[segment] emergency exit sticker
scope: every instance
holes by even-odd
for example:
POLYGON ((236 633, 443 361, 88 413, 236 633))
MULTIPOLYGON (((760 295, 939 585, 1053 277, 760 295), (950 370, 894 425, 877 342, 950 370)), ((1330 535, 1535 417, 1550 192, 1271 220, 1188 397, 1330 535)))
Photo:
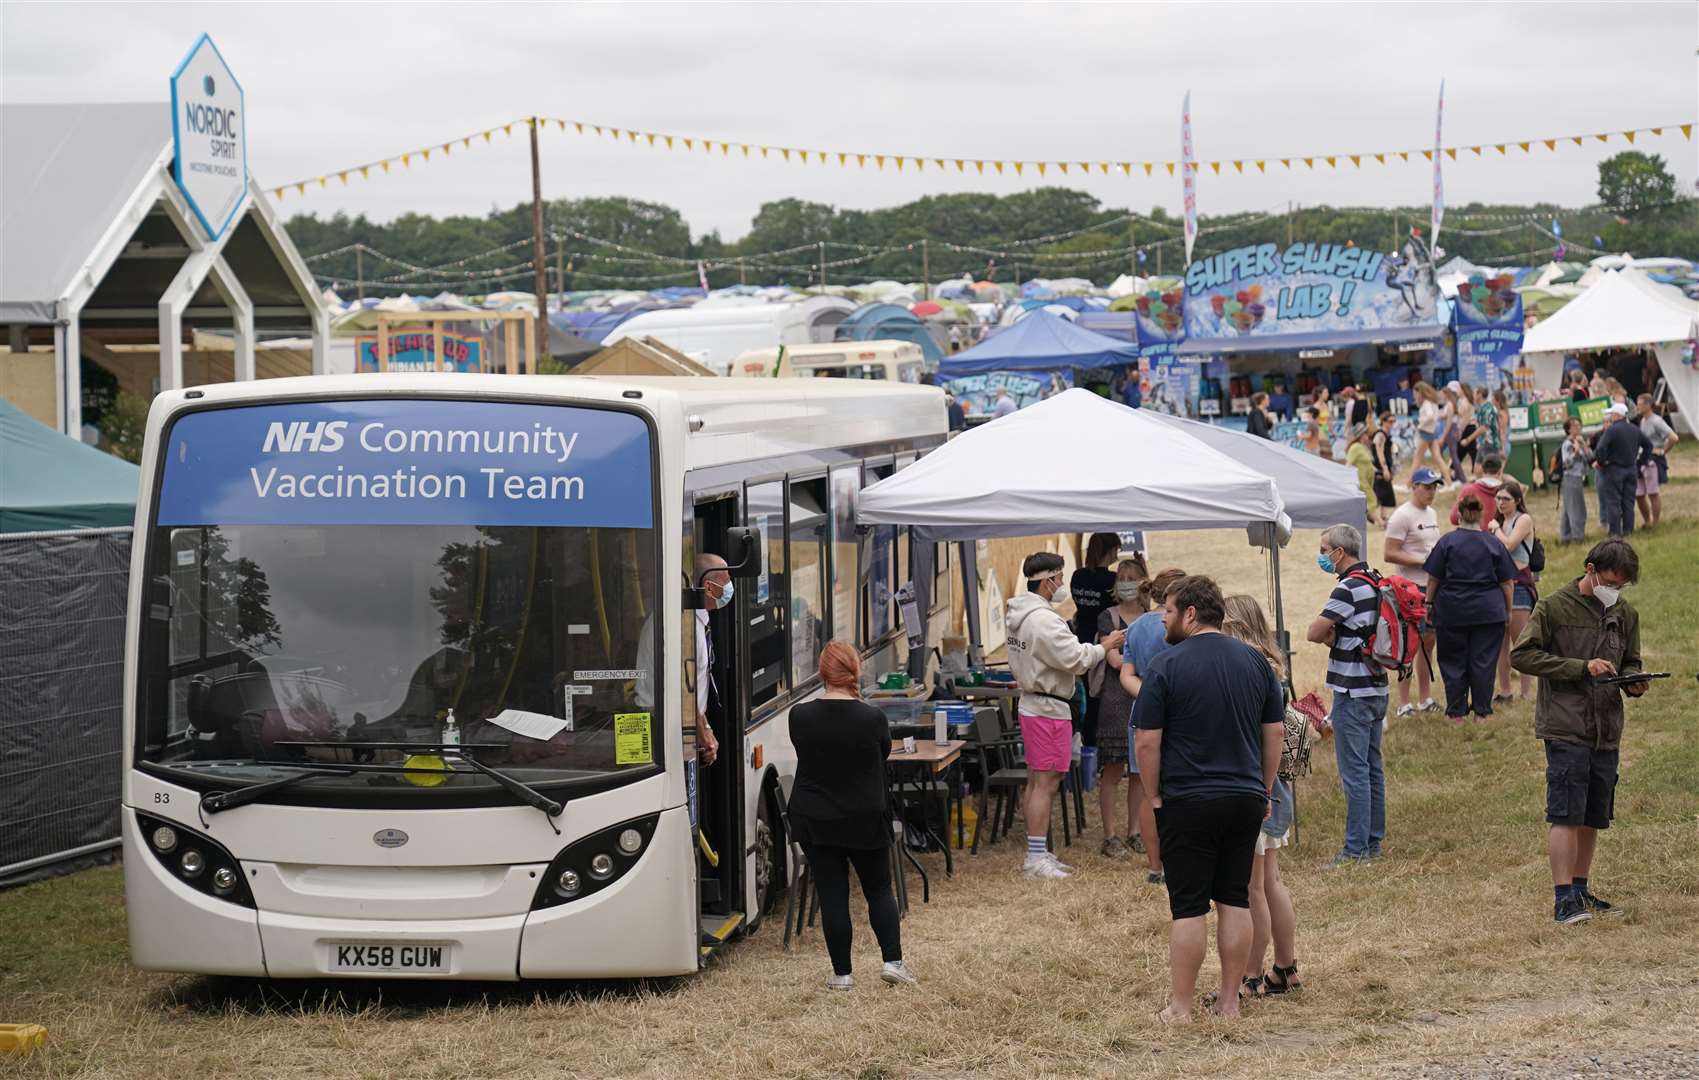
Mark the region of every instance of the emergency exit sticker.
POLYGON ((633 765, 652 764, 654 759, 651 737, 651 712, 616 714, 614 718, 615 765, 633 765))

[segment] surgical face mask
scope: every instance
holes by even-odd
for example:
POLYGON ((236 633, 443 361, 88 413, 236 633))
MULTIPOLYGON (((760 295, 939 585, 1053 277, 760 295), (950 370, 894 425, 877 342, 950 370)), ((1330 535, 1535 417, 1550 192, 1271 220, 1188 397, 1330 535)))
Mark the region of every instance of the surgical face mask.
POLYGON ((1317 564, 1320 569, 1326 573, 1333 574, 1337 572, 1334 564, 1330 557, 1330 553, 1323 552, 1317 554, 1317 564))
POLYGON ((723 608, 729 605, 733 599, 735 591, 733 582, 727 581, 721 588, 718 598, 714 605, 714 609, 718 609, 723 608))
POLYGON ((1067 601, 1070 596, 1070 590, 1066 584, 1061 584, 1055 591, 1050 599, 1051 605, 1059 605, 1067 601))
POLYGON ((1614 606, 1620 598, 1622 589, 1604 584, 1596 574, 1592 591, 1592 596, 1603 606, 1608 609, 1614 606))
POLYGON ((1136 582, 1117 582, 1115 586, 1115 594, 1118 600, 1125 601, 1136 599, 1140 585, 1136 582))

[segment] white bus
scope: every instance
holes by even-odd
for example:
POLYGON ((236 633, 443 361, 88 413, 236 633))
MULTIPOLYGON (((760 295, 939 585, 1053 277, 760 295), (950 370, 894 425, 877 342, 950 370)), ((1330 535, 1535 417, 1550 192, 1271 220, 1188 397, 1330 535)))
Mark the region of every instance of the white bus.
POLYGON ((787 710, 820 690, 815 661, 826 639, 856 640, 873 675, 910 662, 896 591, 914 578, 935 637, 950 608, 944 548, 853 523, 858 490, 944 442, 946 419, 939 390, 848 381, 371 374, 214 385, 159 395, 149 417, 131 582, 125 685, 124 862, 132 960, 143 969, 256 976, 487 979, 642 976, 694 972, 713 946, 755 926, 788 879, 777 801, 795 772, 787 710), (699 552, 722 554, 734 566, 732 604, 707 618, 708 658, 696 657, 695 561, 699 552), (707 716, 720 744, 717 764, 697 767, 696 679, 710 679, 707 716))
POLYGON ((924 376, 925 358, 920 346, 908 341, 875 340, 844 342, 751 350, 740 355, 733 361, 728 374, 734 377, 777 377, 838 378, 920 383, 924 376))

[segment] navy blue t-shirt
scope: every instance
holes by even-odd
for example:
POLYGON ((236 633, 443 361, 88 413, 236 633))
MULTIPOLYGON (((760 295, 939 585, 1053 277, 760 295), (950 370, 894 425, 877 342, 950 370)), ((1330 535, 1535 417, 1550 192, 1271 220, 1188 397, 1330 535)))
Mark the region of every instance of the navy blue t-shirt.
POLYGON ((1284 695, 1268 661, 1250 646, 1221 633, 1194 634, 1151 660, 1132 714, 1135 729, 1162 731, 1160 793, 1165 802, 1244 796, 1264 797, 1262 742, 1264 725, 1284 723, 1284 695))
POLYGON ((1503 543, 1491 534, 1471 529, 1459 529, 1442 536, 1427 557, 1423 570, 1438 584, 1430 614, 1432 625, 1455 627, 1506 623, 1507 617, 1501 583, 1517 578, 1516 568, 1503 543))

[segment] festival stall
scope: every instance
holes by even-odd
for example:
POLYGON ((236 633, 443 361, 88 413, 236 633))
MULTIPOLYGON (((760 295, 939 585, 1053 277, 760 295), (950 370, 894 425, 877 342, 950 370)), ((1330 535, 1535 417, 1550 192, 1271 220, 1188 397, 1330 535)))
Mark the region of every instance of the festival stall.
POLYGON ((1038 310, 973 347, 945 359, 938 369, 938 380, 963 405, 970 419, 990 417, 996 389, 1004 389, 1022 408, 1059 393, 1073 385, 1075 370, 1117 368, 1137 363, 1136 346, 1087 330, 1060 316, 1038 310))

